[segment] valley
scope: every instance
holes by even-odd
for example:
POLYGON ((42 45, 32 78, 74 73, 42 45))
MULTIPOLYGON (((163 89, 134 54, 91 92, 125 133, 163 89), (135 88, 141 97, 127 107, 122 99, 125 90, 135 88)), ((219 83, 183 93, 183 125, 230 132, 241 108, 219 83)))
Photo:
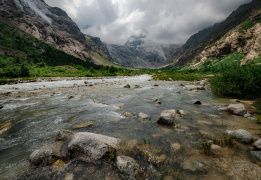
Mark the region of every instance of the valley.
MULTIPOLYGON (((157 180, 184 179, 260 179, 261 151, 261 6, 261 0, 245 1, 224 20, 216 24, 200 26, 202 30, 189 37, 186 30, 182 25, 188 23, 180 19, 184 14, 178 9, 176 14, 164 6, 165 2, 153 8, 157 3, 153 1, 140 7, 131 13, 129 17, 123 16, 130 12, 121 10, 123 1, 109 1, 105 9, 99 1, 88 1, 75 11, 68 10, 81 1, 71 1, 71 7, 65 5, 70 1, 52 2, 60 5, 68 11, 70 15, 59 7, 53 7, 47 4, 48 0, 0 0, 0 179, 63 179, 67 180, 80 179, 103 179, 107 180, 134 179, 142 180, 149 179, 157 180), (91 17, 78 17, 89 2, 91 17), (174 33, 173 26, 184 33, 184 37, 174 33), (120 7, 119 13, 122 17, 117 17, 113 12, 120 7), (175 17, 181 27, 172 22, 171 16, 175 17), (169 10, 160 12, 158 20, 156 12, 161 8, 169 10), (105 14, 96 14, 97 8, 103 10, 105 14), (149 16, 154 24, 144 21, 149 16), (96 32, 101 38, 87 33, 96 32), (83 25, 84 18, 90 21, 83 25), (180 41, 187 35, 187 41, 180 41), (99 20, 103 23, 96 27, 99 20), (111 2, 114 7, 108 6, 111 2), (135 22, 129 26, 130 21, 135 22)), ((200 19, 185 19, 192 24, 188 27, 190 35, 195 24, 207 19, 211 12, 200 19)), ((204 12, 195 8, 199 14, 204 12)), ((218 10, 219 5, 213 9, 218 10)))

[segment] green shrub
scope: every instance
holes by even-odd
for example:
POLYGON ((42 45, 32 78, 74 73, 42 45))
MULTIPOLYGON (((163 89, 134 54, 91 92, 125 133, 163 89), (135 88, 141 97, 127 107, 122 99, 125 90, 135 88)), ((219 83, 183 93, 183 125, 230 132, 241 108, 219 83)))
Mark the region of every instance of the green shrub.
POLYGON ((242 65, 244 66, 236 65, 232 66, 231 68, 227 69, 220 73, 220 75, 219 75, 214 78, 210 80, 212 92, 217 95, 222 96, 232 97, 244 99, 250 99, 259 98, 261 94, 261 67, 253 64, 250 64, 246 65, 242 65))

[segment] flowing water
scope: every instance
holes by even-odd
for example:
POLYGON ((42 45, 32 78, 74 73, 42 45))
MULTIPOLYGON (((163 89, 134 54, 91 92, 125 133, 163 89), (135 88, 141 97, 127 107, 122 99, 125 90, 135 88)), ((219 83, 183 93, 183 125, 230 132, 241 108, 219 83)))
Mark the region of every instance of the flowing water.
POLYGON ((8 130, 0 135, 0 179, 64 179, 72 176, 76 179, 120 179, 118 173, 110 162, 97 166, 80 162, 69 162, 64 170, 56 170, 52 167, 40 167, 32 170, 28 158, 33 151, 46 144, 53 143, 56 135, 61 130, 71 130, 74 125, 90 121, 94 123, 94 127, 77 130, 97 133, 122 139, 127 143, 138 142, 152 151, 158 157, 157 162, 149 161, 144 157, 132 155, 141 166, 146 175, 144 179, 250 179, 260 177, 260 167, 249 159, 247 152, 247 147, 238 143, 236 148, 223 147, 215 155, 206 155, 199 152, 199 144, 205 136, 221 137, 225 130, 230 130, 242 128, 249 131, 257 139, 261 127, 254 122, 239 116, 235 116, 222 112, 218 112, 218 106, 230 104, 229 100, 215 97, 209 90, 196 92, 184 90, 182 86, 178 86, 179 82, 149 81, 151 77, 147 75, 142 76, 87 80, 90 86, 85 86, 84 80, 46 82, 30 83, 0 86, 0 104, 4 104, 4 108, 0 110, 0 126, 9 123, 8 130), (156 124, 161 111, 169 109, 183 110, 185 115, 179 118, 175 127, 168 127, 156 124), (141 120, 136 117, 140 111, 150 116, 149 120, 141 120), (193 99, 198 99, 204 104, 200 105, 194 105, 190 103, 193 99), (133 86, 138 84, 142 88, 123 88, 127 83, 133 86), (124 111, 132 113, 134 117, 127 117, 123 116, 124 111), (155 104, 155 99, 160 99, 163 104, 155 104))

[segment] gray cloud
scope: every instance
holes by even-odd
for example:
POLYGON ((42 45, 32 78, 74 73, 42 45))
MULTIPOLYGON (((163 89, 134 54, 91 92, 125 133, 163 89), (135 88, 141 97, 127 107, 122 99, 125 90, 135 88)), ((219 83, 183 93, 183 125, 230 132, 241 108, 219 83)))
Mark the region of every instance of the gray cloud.
POLYGON ((125 43, 130 36, 135 35, 145 35, 146 38, 160 43, 183 43, 193 34, 202 29, 210 26, 225 19, 232 11, 237 9, 242 4, 251 2, 251 0, 169 0, 72 0, 45 0, 49 5, 59 7, 66 11, 69 15, 78 25, 82 31, 87 34, 100 37, 104 42, 120 44, 125 43))

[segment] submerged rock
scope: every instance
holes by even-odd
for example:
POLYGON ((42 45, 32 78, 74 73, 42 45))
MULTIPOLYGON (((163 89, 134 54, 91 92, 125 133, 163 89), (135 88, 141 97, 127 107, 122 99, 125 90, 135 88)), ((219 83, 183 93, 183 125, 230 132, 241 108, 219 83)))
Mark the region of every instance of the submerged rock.
POLYGON ((200 100, 196 99, 194 100, 193 101, 192 99, 191 104, 201 105, 202 104, 200 100))
POLYGON ((129 112, 125 112, 122 114, 126 117, 132 117, 133 115, 133 114, 129 112))
POLYGON ((174 125, 175 116, 176 112, 176 110, 164 110, 160 115, 159 119, 158 119, 157 123, 167 125, 174 125))
POLYGON ((116 163, 118 169, 125 177, 129 179, 133 179, 134 180, 138 176, 139 166, 133 158, 125 156, 117 156, 116 163))
POLYGON ((12 124, 13 123, 9 122, 7 123, 6 123, 0 126, 0 136, 6 134, 7 131, 11 128, 12 124))
POLYGON ((194 160, 187 160, 182 163, 182 168, 186 170, 189 170, 193 172, 205 172, 206 170, 205 165, 202 163, 198 161, 194 160))
POLYGON ((86 132, 81 132, 74 135, 68 146, 69 151, 71 152, 73 156, 77 158, 90 163, 94 163, 98 160, 105 156, 108 153, 110 153, 114 151, 116 152, 120 147, 122 141, 119 139, 102 135, 86 132))
POLYGON ((242 104, 230 104, 228 107, 230 113, 236 115, 243 116, 248 113, 247 112, 247 111, 244 105, 242 104))
POLYGON ((137 117, 140 119, 149 119, 149 116, 148 115, 141 112, 140 112, 137 117))
POLYGON ((0 104, 0 110, 4 108, 4 105, 0 104))
POLYGON ((156 99, 155 101, 154 99, 154 103, 158 104, 162 104, 162 101, 160 99, 156 99))
POLYGON ((76 130, 74 129, 79 129, 83 128, 92 127, 94 126, 94 123, 92 122, 85 122, 87 123, 83 123, 73 126, 72 129, 76 130))
POLYGON ((121 104, 116 104, 115 106, 119 108, 119 109, 123 109, 124 108, 124 104, 123 103, 121 104))
POLYGON ((218 110, 218 111, 223 112, 229 112, 229 108, 227 107, 220 107, 218 110))
POLYGON ((230 135, 234 137, 235 137, 235 139, 242 143, 251 143, 253 140, 253 138, 251 134, 247 131, 243 129, 240 129, 232 131, 228 130, 227 129, 226 134, 230 135))
POLYGON ((132 87, 128 84, 123 87, 125 88, 130 88, 132 87))
POLYGON ((183 88, 186 90, 192 91, 193 90, 197 90, 198 89, 197 86, 193 85, 187 85, 183 88))
POLYGON ((134 85, 134 88, 140 88, 142 87, 138 85, 134 85))

